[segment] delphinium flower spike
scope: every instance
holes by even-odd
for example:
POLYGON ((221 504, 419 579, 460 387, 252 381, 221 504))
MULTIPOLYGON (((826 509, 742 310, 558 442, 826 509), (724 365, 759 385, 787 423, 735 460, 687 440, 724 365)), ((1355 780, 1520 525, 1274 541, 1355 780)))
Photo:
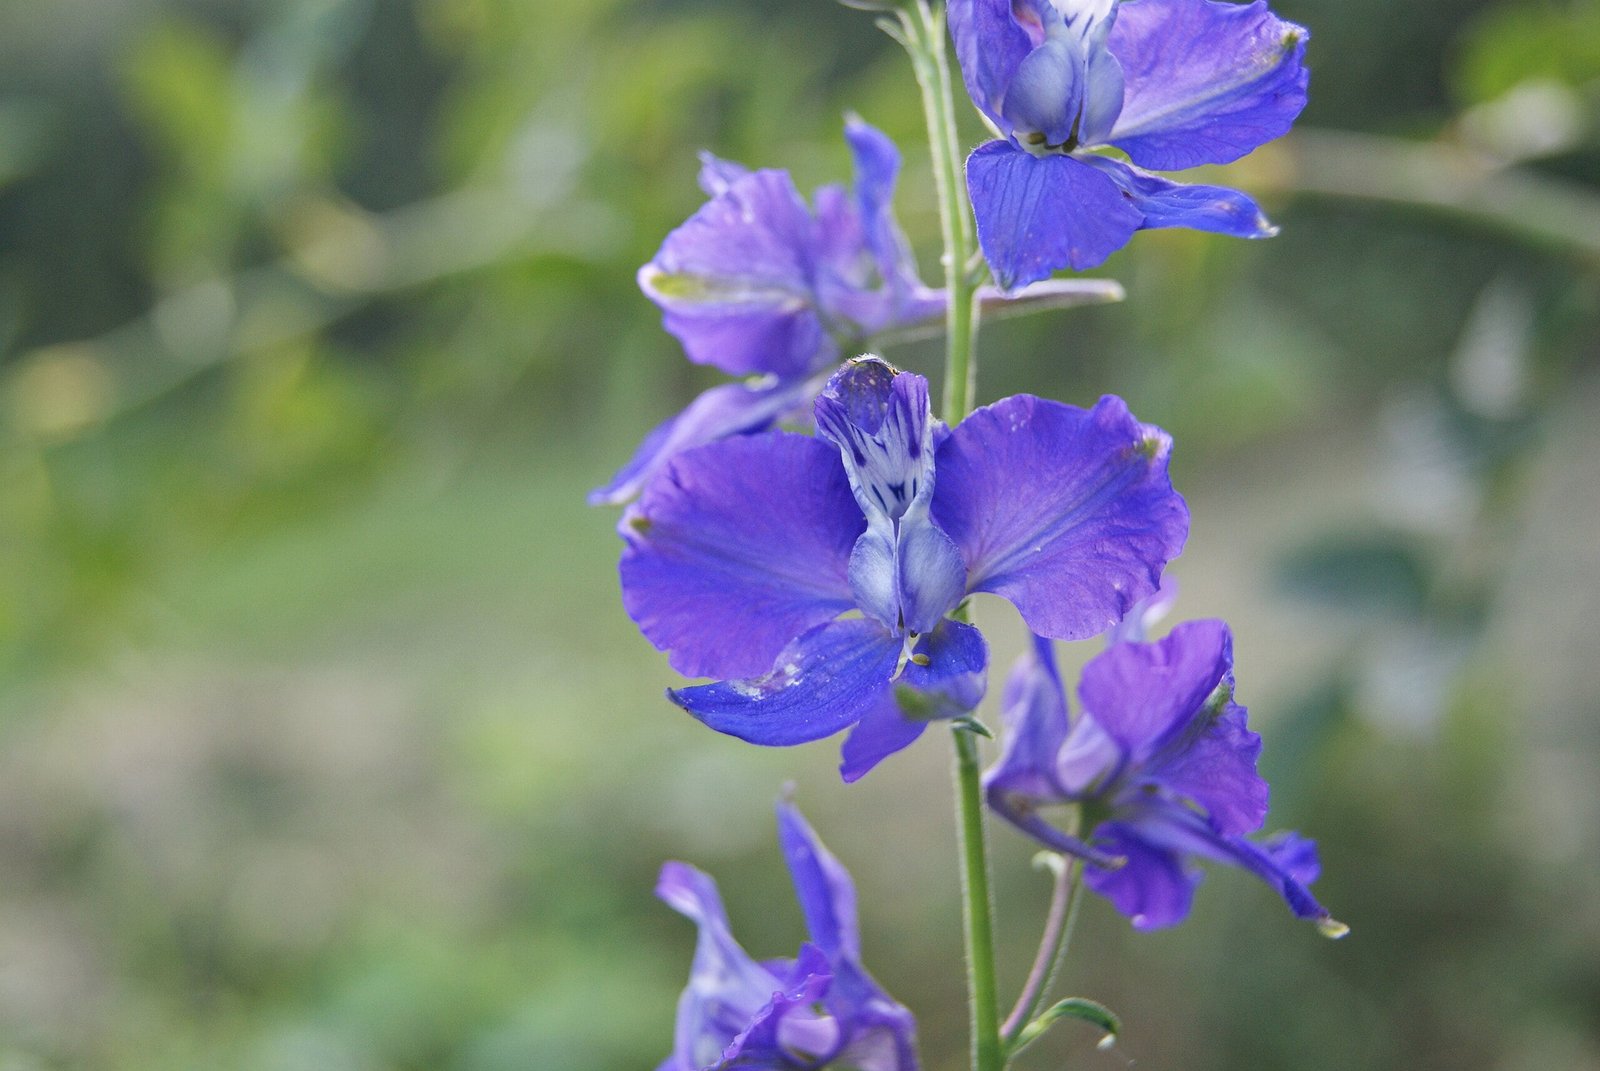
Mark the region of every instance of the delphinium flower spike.
POLYGON ((863 1071, 918 1071, 912 1013, 888 996, 861 966, 855 894, 851 877, 790 803, 778 805, 779 839, 810 936, 793 961, 756 962, 734 939, 714 880, 687 864, 670 862, 663 867, 656 891, 662 900, 698 924, 699 936, 689 984, 679 1000, 674 1051, 657 1071, 710 1071, 732 1067, 757 1071, 811 1071, 831 1064, 863 1071))
POLYGON ((705 154, 699 182, 711 200, 666 238, 656 256, 639 271, 639 286, 663 311, 664 328, 680 340, 689 359, 747 379, 710 388, 676 416, 654 429, 612 481, 590 495, 593 504, 631 500, 672 453, 715 439, 763 430, 810 403, 833 367, 872 336, 899 327, 936 320, 943 315, 944 295, 921 284, 908 244, 892 214, 892 198, 900 165, 899 153, 889 138, 858 118, 849 117, 844 131, 856 165, 853 187, 822 186, 808 207, 786 170, 754 170, 705 154))
POLYGON ((1193 860, 1209 859, 1243 867, 1276 889, 1296 916, 1314 921, 1330 937, 1347 932, 1308 891, 1320 871, 1314 843, 1289 832, 1258 843, 1246 838, 1261 828, 1267 814, 1268 786, 1255 771, 1261 740, 1246 724, 1246 709, 1233 702, 1232 639, 1224 622, 1209 620, 1181 624, 1158 643, 1116 641, 1085 666, 1078 691, 1082 709, 1071 719, 1050 641, 1039 637, 1009 678, 1003 703, 1007 736, 1002 756, 984 777, 991 809, 1045 845, 1086 860, 1085 881, 1142 930, 1173 925, 1186 916, 1201 875, 1193 860), (1057 805, 1077 805, 1082 818, 1078 836, 1069 835, 1046 820, 1042 811, 1057 805))
POLYGON ((844 746, 843 776, 851 781, 918 737, 930 719, 967 714, 983 695, 988 649, 976 628, 948 617, 971 592, 991 592, 1011 601, 1034 632, 1066 640, 1092 637, 1116 623, 1133 603, 1155 591, 1164 565, 1179 552, 1187 533, 1188 509, 1167 478, 1168 436, 1135 420, 1121 400, 1107 396, 1089 411, 1023 394, 1003 399, 948 429, 931 415, 926 379, 864 357, 840 369, 816 403, 817 438, 777 432, 711 443, 676 456, 621 521, 626 545, 620 566, 625 607, 647 636, 684 675, 723 678, 714 684, 672 690, 668 696, 714 729, 766 746, 798 744, 856 726, 844 746))
POLYGON ((1256 239, 1276 233, 1252 199, 1229 188, 1175 182, 1151 173, 1231 162, 1287 132, 1306 103, 1305 29, 1274 16, 1264 0, 1243 4, 1195 0, 950 0, 949 20, 968 93, 999 136, 970 155, 966 170, 981 248, 998 283, 1008 288, 1044 278, 1059 268, 1085 269, 1100 264, 1142 228, 1184 227, 1256 239), (1119 149, 1130 162, 1106 154, 1119 149))

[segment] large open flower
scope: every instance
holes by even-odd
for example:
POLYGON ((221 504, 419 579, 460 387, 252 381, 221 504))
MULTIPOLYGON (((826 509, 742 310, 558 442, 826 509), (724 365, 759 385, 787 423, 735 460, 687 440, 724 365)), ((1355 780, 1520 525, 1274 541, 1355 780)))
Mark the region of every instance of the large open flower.
POLYGON ((949 616, 970 592, 993 592, 1013 602, 1033 632, 1062 639, 1089 638, 1116 623, 1133 604, 1156 590, 1164 563, 1180 552, 1189 515, 1166 475, 1170 440, 1159 429, 1137 422, 1120 399, 1108 396, 1089 411, 1023 394, 1001 400, 948 429, 931 415, 926 379, 862 357, 837 373, 815 404, 818 437, 773 432, 709 444, 676 456, 621 521, 626 547, 620 565, 624 605, 644 633, 684 675, 723 678, 714 684, 672 690, 668 696, 712 728, 758 744, 791 746, 856 726, 844 746, 843 775, 850 781, 918 737, 930 719, 968 713, 983 695, 988 650, 978 630, 949 616))
POLYGON ((1176 183, 1152 173, 1230 162, 1286 132, 1306 103, 1307 72, 1302 64, 1307 31, 1272 15, 1264 0, 1243 4, 1196 0, 950 0, 949 19, 966 85, 973 101, 1003 137, 980 146, 967 161, 967 177, 982 249, 998 282, 1006 289, 1043 278, 1059 268, 1090 269, 1124 246, 1137 229, 1178 226, 1256 239, 1276 233, 1253 201, 1242 193, 1222 187, 1176 183), (1131 163, 1105 153, 1118 149, 1131 163))
POLYGON ((712 1071, 731 1067, 759 1071, 809 1071, 833 1064, 863 1071, 917 1071, 914 1019, 909 1011, 887 995, 861 966, 855 894, 850 876, 791 804, 778 804, 779 839, 810 936, 795 960, 756 962, 734 939, 714 880, 682 862, 664 865, 656 890, 661 899, 699 925, 699 936, 690 979, 678 1005, 674 1052, 657 1071, 712 1071))

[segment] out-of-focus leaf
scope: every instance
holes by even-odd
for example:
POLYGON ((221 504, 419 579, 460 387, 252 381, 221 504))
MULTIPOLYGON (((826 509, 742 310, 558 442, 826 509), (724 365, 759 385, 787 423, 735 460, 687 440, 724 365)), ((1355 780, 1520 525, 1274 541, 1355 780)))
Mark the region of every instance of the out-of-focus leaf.
POLYGON ((1322 537, 1286 554, 1276 570, 1279 584, 1291 594, 1352 610, 1393 615, 1410 615, 1421 611, 1428 589, 1428 567, 1417 550, 1405 537, 1391 534, 1322 537))

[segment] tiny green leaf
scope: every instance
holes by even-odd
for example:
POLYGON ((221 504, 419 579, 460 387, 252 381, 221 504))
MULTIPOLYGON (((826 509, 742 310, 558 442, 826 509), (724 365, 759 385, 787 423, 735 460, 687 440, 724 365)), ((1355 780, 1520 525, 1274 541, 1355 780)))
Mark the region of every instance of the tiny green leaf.
POLYGON ((1026 1025, 1018 1035, 1010 1050, 1010 1054, 1016 1054, 1043 1035, 1057 1021, 1064 1018, 1071 1018, 1090 1023, 1103 1031, 1103 1036, 1097 1046, 1102 1049, 1108 1049, 1114 1044, 1120 1032, 1121 1025, 1118 1016, 1100 1003, 1084 998, 1068 998, 1058 1002, 1026 1025))

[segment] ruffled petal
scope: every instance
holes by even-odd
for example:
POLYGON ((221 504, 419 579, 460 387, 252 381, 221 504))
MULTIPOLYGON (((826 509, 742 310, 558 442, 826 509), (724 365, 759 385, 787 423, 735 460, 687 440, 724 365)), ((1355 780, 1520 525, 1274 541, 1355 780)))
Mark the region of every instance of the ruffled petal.
MULTIPOLYGON (((1077 692, 1088 715, 1127 752, 1131 765, 1138 769, 1154 757, 1167 758, 1190 744, 1205 725, 1199 721, 1209 697, 1229 679, 1232 666, 1231 633, 1222 621, 1208 620, 1182 623, 1160 642, 1115 644, 1086 663, 1077 692)), ((1159 769, 1147 771, 1158 776, 1159 769)))
POLYGON ((1144 216, 1142 229, 1179 227, 1249 239, 1270 238, 1278 233, 1254 200, 1241 192, 1224 187, 1174 182, 1115 160, 1096 156, 1084 156, 1084 161, 1111 178, 1130 199, 1130 203, 1144 216))
POLYGON ((901 641, 872 620, 847 618, 807 631, 781 652, 771 673, 755 679, 723 681, 706 685, 668 691, 668 697, 711 728, 755 744, 785 746, 822 739, 858 721, 888 691, 902 646, 901 641))
POLYGON ((1195 738, 1180 749, 1172 758, 1147 771, 1149 778, 1166 786, 1172 792, 1203 807, 1214 826, 1223 834, 1240 835, 1257 831, 1268 815, 1269 787, 1256 770, 1262 739, 1247 727, 1245 708, 1228 702, 1220 715, 1195 738))
POLYGON ((913 660, 906 665, 902 674, 853 729, 842 747, 841 777, 847 782, 858 780, 883 760, 913 743, 933 720, 958 717, 974 710, 982 700, 986 687, 987 645, 978 629, 960 622, 945 621, 916 644, 913 660))
POLYGON ((669 653, 671 665, 686 676, 747 677, 767 672, 782 649, 797 635, 854 607, 847 572, 850 550, 865 525, 832 446, 815 438, 782 432, 725 439, 676 455, 623 518, 619 528, 627 543, 620 565, 624 607, 652 643, 669 653))
POLYGON ((1022 394, 976 411, 955 428, 937 452, 938 481, 932 509, 933 520, 959 545, 967 561, 969 590, 993 592, 1014 602, 1032 632, 1057 639, 1080 639, 1099 634, 1120 620, 1133 604, 1156 591, 1163 566, 1181 550, 1188 528, 1188 510, 1167 477, 1168 437, 1158 429, 1137 422, 1120 399, 1107 395, 1091 411, 1022 394))
POLYGON ((966 171, 980 245, 998 284, 1008 290, 1045 278, 1058 269, 1084 270, 1098 265, 1128 242, 1143 218, 1109 177, 1072 156, 1056 154, 1036 157, 1007 142, 993 141, 977 148, 967 160, 966 171))
POLYGON ((840 957, 859 958, 860 949, 855 888, 847 871, 826 847, 794 805, 781 800, 776 807, 780 843, 812 942, 832 960, 840 957))
POLYGON ((588 498, 590 505, 621 504, 631 500, 671 457, 687 449, 724 438, 767 430, 787 414, 805 405, 821 386, 816 380, 794 379, 751 385, 742 383, 726 384, 706 390, 678 414, 659 425, 646 436, 632 458, 606 485, 591 492, 588 498))
POLYGON ((1107 140, 1125 151, 1137 165, 1158 170, 1177 170, 1201 165, 1227 163, 1286 133, 1305 105, 1308 74, 1302 63, 1308 34, 1304 28, 1274 17, 1264 0, 1245 5, 1204 0, 1129 0, 1121 5, 1108 45, 1123 67, 1125 91, 1121 113, 1107 140))
POLYGON ((774 991, 768 1000, 752 1017, 746 1028, 734 1037, 723 1050, 716 1067, 759 1066, 782 1067, 789 1062, 789 1053, 798 1050, 815 1055, 824 1055, 837 1046, 838 1025, 830 1019, 816 1015, 809 1009, 827 994, 834 977, 825 954, 813 944, 801 946, 792 981, 782 989, 774 991))
POLYGON ((837 350, 817 314, 813 262, 817 238, 815 220, 786 172, 763 169, 735 179, 667 238, 651 262, 639 270, 639 286, 664 312, 664 327, 681 341, 689 358, 736 375, 771 373, 788 379, 799 376, 836 359, 837 350))

